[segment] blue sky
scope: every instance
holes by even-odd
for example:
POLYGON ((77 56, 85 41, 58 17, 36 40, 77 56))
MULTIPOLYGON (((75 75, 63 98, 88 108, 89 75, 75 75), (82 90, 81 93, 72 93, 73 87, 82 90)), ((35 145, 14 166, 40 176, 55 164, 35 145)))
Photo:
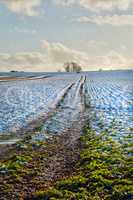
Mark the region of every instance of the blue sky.
POLYGON ((21 71, 55 71, 59 69, 63 69, 63 63, 69 61, 74 61, 80 63, 83 67, 84 70, 96 70, 100 68, 107 69, 133 69, 133 45, 132 41, 133 29, 133 17, 132 13, 133 9, 133 0, 63 0, 0 0, 0 27, 1 25, 0 34, 0 71, 20 70, 21 71))

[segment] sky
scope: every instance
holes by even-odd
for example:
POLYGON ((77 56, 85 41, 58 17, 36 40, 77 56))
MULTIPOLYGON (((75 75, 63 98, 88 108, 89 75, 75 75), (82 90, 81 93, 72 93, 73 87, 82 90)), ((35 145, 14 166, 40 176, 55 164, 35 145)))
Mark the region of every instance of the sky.
POLYGON ((96 70, 101 68, 105 70, 129 69, 133 69, 133 0, 0 0, 0 71, 9 71, 13 70, 22 71, 52 71, 63 70, 63 63, 74 61, 81 65, 85 71, 96 70))

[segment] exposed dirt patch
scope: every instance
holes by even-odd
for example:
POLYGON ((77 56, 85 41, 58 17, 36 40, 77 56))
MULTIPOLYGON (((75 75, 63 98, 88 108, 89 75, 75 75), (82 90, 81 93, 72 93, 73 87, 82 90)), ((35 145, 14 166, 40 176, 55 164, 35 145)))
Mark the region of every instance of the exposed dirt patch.
POLYGON ((5 159, 2 163, 6 165, 11 165, 10 170, 4 171, 0 174, 0 199, 2 200, 13 199, 11 200, 18 199, 23 199, 27 197, 32 199, 32 195, 35 191, 47 188, 55 184, 55 182, 62 179, 62 178, 66 178, 73 174, 75 170, 75 163, 79 160, 80 144, 77 139, 71 147, 67 141, 70 141, 69 134, 64 135, 55 137, 50 140, 40 143, 24 144, 28 147, 26 149, 15 146, 17 147, 13 150, 12 148, 12 156, 6 160, 5 159), (16 155, 20 158, 28 159, 23 166, 16 165, 21 161, 19 160, 16 161, 16 155))

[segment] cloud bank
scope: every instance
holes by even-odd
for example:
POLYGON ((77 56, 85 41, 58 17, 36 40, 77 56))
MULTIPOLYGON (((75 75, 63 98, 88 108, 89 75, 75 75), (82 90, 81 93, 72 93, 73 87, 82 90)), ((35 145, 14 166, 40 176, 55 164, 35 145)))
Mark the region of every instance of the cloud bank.
POLYGON ((54 63, 58 64, 63 63, 69 61, 73 61, 77 62, 82 65, 84 66, 86 63, 88 59, 88 55, 84 52, 78 51, 67 47, 61 43, 50 43, 45 40, 42 41, 42 46, 46 51, 47 57, 51 59, 50 60, 54 63))
POLYGON ((106 54, 107 55, 99 56, 93 56, 81 51, 79 51, 67 47, 61 43, 51 43, 45 40, 44 39, 41 43, 43 50, 42 52, 30 52, 11 54, 0 54, 0 71, 8 71, 12 70, 25 71, 55 71, 59 69, 63 69, 62 65, 63 66, 64 62, 69 61, 73 61, 77 62, 82 65, 84 70, 96 70, 100 68, 107 69, 131 69, 133 65, 133 59, 125 56, 121 53, 115 51, 111 51, 106 54))
MULTIPOLYGON (((49 0, 54 3, 65 6, 77 5, 84 8, 94 11, 98 11, 103 10, 111 11, 116 9, 125 11, 129 9, 133 8, 133 0, 49 0)), ((40 14, 40 6, 47 0, 0 0, 0 3, 4 4, 10 11, 20 14, 30 16, 36 16, 40 14)))
POLYGON ((115 9, 122 10, 127 10, 133 6, 133 0, 53 0, 57 3, 65 6, 76 5, 78 5, 87 9, 93 10, 95 11, 102 10, 106 10, 110 11, 115 9))

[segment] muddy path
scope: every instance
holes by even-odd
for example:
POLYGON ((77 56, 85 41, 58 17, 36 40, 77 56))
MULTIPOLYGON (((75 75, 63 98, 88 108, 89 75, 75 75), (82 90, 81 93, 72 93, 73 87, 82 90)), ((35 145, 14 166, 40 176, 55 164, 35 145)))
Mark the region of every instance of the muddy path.
POLYGON ((33 145, 30 144, 27 149, 17 149, 11 152, 13 156, 5 160, 12 163, 17 154, 20 157, 29 157, 30 159, 21 169, 15 170, 13 174, 9 172, 4 173, 4 170, 0 175, 0 200, 6 200, 10 199, 15 200, 33 199, 34 193, 38 190, 46 190, 50 187, 54 185, 58 181, 63 179, 61 178, 66 178, 72 175, 74 175, 75 171, 75 165, 79 158, 81 149, 79 140, 75 141, 72 146, 65 142, 69 139, 70 134, 64 134, 66 135, 57 136, 43 143, 39 146, 36 146, 33 142, 33 145), (14 175, 16 172, 16 176, 14 175))

